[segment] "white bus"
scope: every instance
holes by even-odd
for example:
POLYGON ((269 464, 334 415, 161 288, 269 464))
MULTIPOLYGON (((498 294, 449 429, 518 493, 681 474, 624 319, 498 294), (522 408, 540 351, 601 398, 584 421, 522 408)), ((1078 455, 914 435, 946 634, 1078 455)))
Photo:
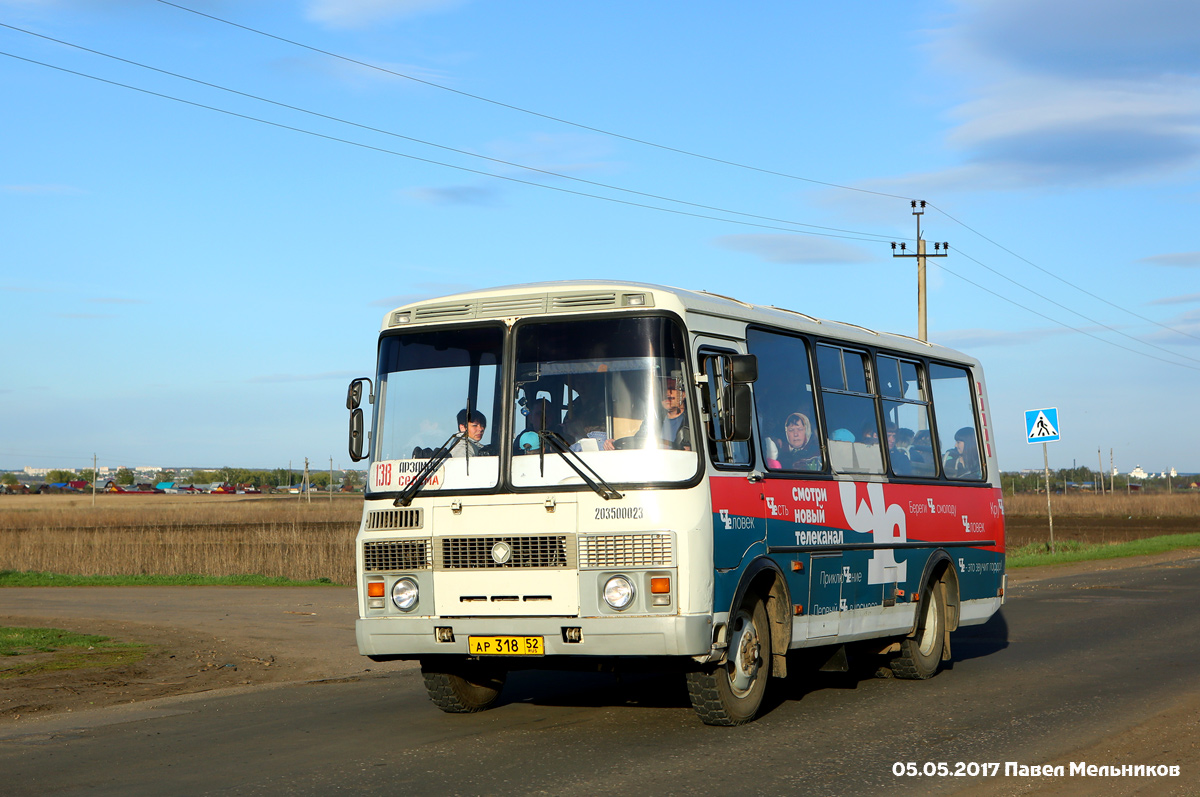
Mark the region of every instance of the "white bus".
POLYGON ((375 660, 417 659, 433 702, 447 712, 473 712, 494 704, 510 670, 667 666, 684 674, 693 706, 705 724, 737 725, 756 716, 769 678, 787 676, 789 651, 808 647, 835 668, 849 645, 887 655, 897 677, 931 678, 950 654, 950 631, 988 620, 1003 603, 1005 576, 1002 496, 982 371, 977 360, 937 345, 702 292, 626 282, 570 281, 481 290, 402 306, 386 314, 379 337, 377 376, 350 383, 350 456, 370 461, 364 512, 357 540, 359 652, 375 660), (363 398, 371 403, 371 426, 364 418, 363 398))

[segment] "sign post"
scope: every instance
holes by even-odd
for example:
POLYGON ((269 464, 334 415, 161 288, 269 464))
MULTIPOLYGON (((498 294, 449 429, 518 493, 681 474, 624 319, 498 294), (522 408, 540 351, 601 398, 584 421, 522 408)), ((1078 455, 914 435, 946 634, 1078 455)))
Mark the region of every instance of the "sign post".
POLYGON ((1058 413, 1057 408, 1045 408, 1025 411, 1025 418, 1027 434, 1027 440, 1029 444, 1041 443, 1043 448, 1049 528, 1049 548, 1051 553, 1055 553, 1055 546, 1053 534, 1053 525, 1050 494, 1051 489, 1048 462, 1048 454, 1047 443, 1059 441, 1061 437, 1059 430, 1058 413))

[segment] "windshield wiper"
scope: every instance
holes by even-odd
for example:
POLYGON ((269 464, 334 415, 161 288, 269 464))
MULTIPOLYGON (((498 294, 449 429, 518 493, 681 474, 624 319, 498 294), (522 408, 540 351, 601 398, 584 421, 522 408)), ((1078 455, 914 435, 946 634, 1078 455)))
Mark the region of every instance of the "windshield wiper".
POLYGON ((544 476, 544 454, 547 442, 551 444, 552 449, 561 456, 569 467, 595 492, 606 500, 620 499, 625 496, 617 491, 580 457, 578 453, 570 449, 564 438, 557 432, 545 430, 535 432, 543 442, 539 455, 539 464, 544 476), (588 470, 594 479, 585 474, 579 465, 588 470))
POLYGON ((401 507, 407 507, 415 496, 446 459, 451 456, 451 452, 455 445, 466 437, 468 431, 464 430, 450 436, 442 446, 436 450, 426 464, 417 474, 412 481, 394 501, 394 506, 401 507))

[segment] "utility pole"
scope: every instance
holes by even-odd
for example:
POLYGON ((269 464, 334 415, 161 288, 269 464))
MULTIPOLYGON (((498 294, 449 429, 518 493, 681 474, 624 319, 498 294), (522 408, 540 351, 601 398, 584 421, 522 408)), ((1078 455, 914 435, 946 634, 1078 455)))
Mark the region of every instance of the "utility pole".
POLYGON ((93 467, 92 490, 92 505, 94 509, 96 505, 96 482, 98 477, 97 458, 96 454, 94 452, 93 459, 93 467))
POLYGON ((1099 469, 1098 473, 1100 480, 1098 485, 1100 494, 1104 494, 1104 475, 1103 470, 1101 449, 1098 447, 1098 465, 1099 469))
POLYGON ((329 499, 330 503, 332 502, 333 492, 333 461, 331 456, 330 459, 330 468, 329 491, 329 499))
POLYGON ((305 456, 303 476, 300 495, 299 498, 303 500, 306 498, 308 503, 311 503, 311 487, 309 473, 309 460, 305 456))
POLYGON ((892 242, 893 257, 917 257, 918 273, 918 340, 927 341, 927 303, 926 280, 926 257, 947 257, 949 246, 947 242, 934 242, 934 254, 927 254, 926 249, 926 243, 921 236, 920 219, 927 204, 925 200, 911 200, 912 213, 917 219, 917 250, 916 254, 907 252, 905 242, 899 243, 899 252, 897 242, 892 242))

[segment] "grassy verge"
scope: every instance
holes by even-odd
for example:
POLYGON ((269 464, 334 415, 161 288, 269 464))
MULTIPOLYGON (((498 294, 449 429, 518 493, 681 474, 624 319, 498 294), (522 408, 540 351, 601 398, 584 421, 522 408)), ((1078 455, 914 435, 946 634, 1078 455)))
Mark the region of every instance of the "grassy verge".
POLYGON ((1030 543, 1008 551, 1006 561, 1007 568, 1048 565, 1148 555, 1186 548, 1200 548, 1200 533, 1157 536, 1122 543, 1083 543, 1075 541, 1056 542, 1056 551, 1051 555, 1045 543, 1030 543))
POLYGON ((146 645, 115 642, 108 637, 76 633, 52 628, 0 627, 0 657, 0 680, 27 675, 92 667, 109 667, 134 663, 142 659, 146 652, 146 645))
POLYGON ((258 575, 206 576, 192 574, 176 575, 94 575, 90 576, 55 574, 47 572, 0 570, 0 587, 61 586, 326 586, 335 585, 328 577, 309 580, 299 580, 258 575))

